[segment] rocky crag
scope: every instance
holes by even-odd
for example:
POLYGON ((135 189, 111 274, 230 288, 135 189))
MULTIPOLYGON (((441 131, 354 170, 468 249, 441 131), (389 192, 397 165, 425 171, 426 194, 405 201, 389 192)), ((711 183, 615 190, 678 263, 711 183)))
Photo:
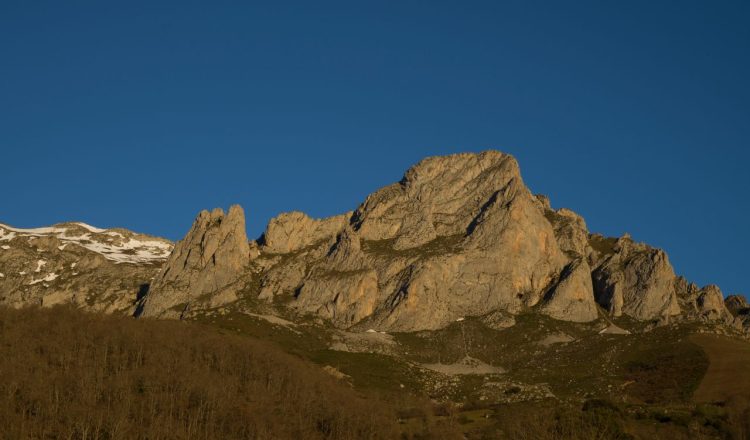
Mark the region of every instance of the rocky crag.
POLYGON ((199 214, 187 236, 178 243, 150 287, 149 293, 144 299, 137 312, 139 316, 175 317, 180 315, 194 303, 206 298, 208 307, 238 300, 236 292, 244 270, 249 265, 249 244, 246 236, 244 212, 240 206, 233 206, 226 215, 221 209, 215 209, 211 212, 203 211, 199 214))
POLYGON ((546 197, 532 194, 523 182, 518 164, 512 156, 494 151, 479 153, 427 158, 408 170, 400 181, 374 192, 355 211, 324 219, 313 219, 300 212, 285 213, 271 221, 262 237, 247 244, 244 238, 244 217, 238 207, 230 210, 231 221, 221 221, 222 213, 201 213, 187 237, 178 245, 143 302, 144 316, 176 316, 188 307, 207 308, 230 304, 242 296, 281 305, 300 315, 313 315, 341 328, 357 330, 406 331, 438 329, 466 316, 512 316, 523 311, 535 311, 562 321, 589 322, 606 315, 660 323, 687 319, 741 326, 724 303, 723 296, 716 286, 698 287, 676 276, 665 251, 632 241, 631 237, 609 238, 589 232, 583 219, 568 209, 553 209, 546 197))
POLYGON ((0 225, 0 240, 9 244, 0 251, 0 293, 0 302, 16 306, 68 302, 98 310, 132 312, 141 317, 184 317, 193 312, 230 306, 241 300, 280 307, 294 315, 314 316, 342 329, 390 331, 435 330, 468 316, 479 316, 493 326, 508 327, 517 313, 536 312, 564 321, 589 322, 602 318, 623 316, 659 324, 688 319, 740 328, 750 326, 747 309, 736 296, 725 301, 716 285, 701 288, 676 275, 665 252, 627 237, 611 238, 589 233, 584 219, 568 209, 553 209, 547 197, 533 194, 523 183, 518 164, 512 156, 494 151, 427 158, 408 170, 400 181, 374 192, 354 211, 320 220, 295 211, 272 219, 261 238, 247 241, 244 212, 236 205, 225 214, 221 209, 201 212, 185 238, 174 246, 165 240, 71 224, 36 230, 20 230, 0 225), (122 235, 121 250, 105 249, 117 233, 122 235))

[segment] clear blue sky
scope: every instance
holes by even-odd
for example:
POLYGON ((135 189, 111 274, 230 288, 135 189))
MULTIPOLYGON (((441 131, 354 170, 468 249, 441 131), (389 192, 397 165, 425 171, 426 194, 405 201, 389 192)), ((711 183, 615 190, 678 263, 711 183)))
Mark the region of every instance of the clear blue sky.
POLYGON ((555 207, 568 207, 584 215, 591 230, 615 236, 629 231, 635 239, 666 248, 677 271, 701 284, 716 283, 726 292, 748 292, 750 115, 750 3, 737 1, 519 2, 217 2, 2 2, 0 9, 0 222, 27 227, 77 219, 102 227, 119 226, 176 239, 182 237, 200 209, 239 203, 246 208, 250 236, 259 236, 270 217, 287 210, 302 210, 318 218, 354 209, 368 193, 399 179, 405 169, 424 156, 496 148, 516 155, 531 191, 549 194, 555 207))

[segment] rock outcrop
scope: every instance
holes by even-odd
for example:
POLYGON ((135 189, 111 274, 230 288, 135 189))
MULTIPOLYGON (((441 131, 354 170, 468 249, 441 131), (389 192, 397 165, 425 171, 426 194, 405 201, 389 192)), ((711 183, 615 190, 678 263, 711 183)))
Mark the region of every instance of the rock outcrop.
MULTIPOLYGON (((515 312, 536 305, 570 261, 559 245, 555 232, 539 202, 523 184, 517 163, 511 156, 492 151, 479 154, 464 154, 426 159, 408 170, 401 181, 375 192, 355 211, 348 223, 328 220, 327 235, 319 234, 321 221, 296 221, 310 226, 297 233, 299 237, 316 237, 303 243, 319 242, 302 253, 291 253, 263 275, 261 296, 265 298, 292 293, 296 299, 291 306, 301 312, 317 314, 342 327, 361 325, 390 330, 436 329, 465 315, 483 315, 496 310, 515 312)), ((264 236, 274 251, 281 248, 273 243, 286 241, 267 238, 279 236, 277 223, 288 223, 286 214, 281 221, 273 220, 264 236)), ((566 295, 575 296, 570 287, 545 309, 553 313, 566 295)), ((596 314, 583 313, 576 319, 585 319, 596 314)), ((300 246, 288 246, 296 251, 300 246)))
POLYGON ((745 296, 741 295, 728 295, 724 302, 727 309, 733 316, 746 315, 750 314, 750 305, 747 300, 745 296))
POLYGON ((739 295, 729 295, 724 302, 728 311, 734 318, 734 324, 738 329, 743 330, 746 334, 750 334, 750 305, 745 296, 739 295))
POLYGON ((690 303, 678 296, 678 280, 665 252, 631 240, 628 236, 616 239, 589 234, 584 219, 568 209, 553 209, 546 196, 534 196, 523 184, 517 162, 509 155, 490 151, 479 154, 461 154, 426 159, 408 170, 400 181, 374 192, 354 212, 318 221, 300 213, 283 214, 271 221, 260 243, 258 258, 253 261, 261 299, 289 298, 283 302, 298 313, 319 315, 341 328, 375 328, 380 330, 403 331, 439 328, 465 316, 513 315, 525 310, 535 310, 561 320, 585 322, 599 318, 599 307, 614 316, 626 315, 635 319, 665 322, 681 313, 681 301, 692 304, 694 316, 704 320, 724 319, 725 314, 716 304, 716 292, 697 289, 690 303))
POLYGON ((237 205, 231 207, 226 215, 221 208, 217 208, 210 212, 204 210, 199 214, 185 238, 176 244, 174 250, 155 279, 141 305, 138 314, 144 317, 172 317, 179 316, 195 302, 206 302, 213 306, 219 306, 237 299, 236 293, 242 286, 237 283, 242 278, 249 263, 250 248, 246 234, 244 213, 241 207, 237 205))
POLYGON ((587 258, 591 254, 592 250, 589 241, 589 231, 583 218, 569 209, 563 208, 554 211, 550 206, 548 199, 544 196, 537 195, 537 200, 539 200, 544 210, 545 216, 553 226, 558 243, 561 249, 569 256, 574 258, 579 257, 587 258))
POLYGON ((704 319, 710 321, 722 321, 726 323, 732 323, 733 317, 729 310, 725 307, 724 297, 718 286, 713 285, 706 286, 699 292, 696 303, 700 316, 704 319))
POLYGON ((540 311, 556 319, 561 320, 579 322, 589 322, 598 318, 598 308, 594 298, 592 281, 590 268, 585 259, 580 258, 570 263, 563 272, 560 280, 549 293, 540 311))
POLYGON ((320 220, 311 218, 302 212, 291 212, 282 214, 271 220, 262 238, 263 252, 281 254, 295 252, 315 244, 334 235, 347 224, 351 213, 320 220))
POLYGON ((0 303, 15 305, 60 303, 95 304, 102 310, 131 311, 138 297, 138 316, 179 318, 200 310, 226 306, 240 299, 265 307, 285 306, 290 312, 326 320, 338 328, 408 331, 437 329, 468 316, 477 316, 490 327, 500 329, 513 325, 517 313, 542 313, 559 320, 586 322, 597 320, 602 313, 662 324, 674 318, 750 327, 747 303, 738 297, 725 301, 717 286, 699 287, 676 275, 665 252, 627 237, 609 238, 590 233, 583 218, 568 209, 553 209, 546 196, 532 194, 523 182, 517 162, 512 156, 495 151, 427 158, 408 170, 400 181, 374 192, 353 212, 318 220, 299 212, 286 213, 272 219, 260 240, 247 241, 244 214, 240 206, 200 213, 185 238, 177 244, 165 262, 171 244, 117 230, 101 230, 74 224, 37 231, 0 227, 0 263, 0 303), (90 285, 83 287, 71 280, 85 272, 90 285), (125 300, 100 300, 119 296, 125 300))
POLYGON ((687 319, 705 322, 719 322, 727 324, 732 323, 734 317, 733 314, 726 304, 722 293, 718 286, 710 285, 700 288, 696 284, 688 282, 684 277, 677 277, 674 283, 682 316, 687 319))
POLYGON ((635 243, 628 235, 616 240, 592 235, 590 242, 593 249, 591 263, 595 294, 597 302, 614 316, 626 315, 639 320, 655 320, 662 319, 681 314, 675 290, 675 274, 665 252, 641 243, 635 243))

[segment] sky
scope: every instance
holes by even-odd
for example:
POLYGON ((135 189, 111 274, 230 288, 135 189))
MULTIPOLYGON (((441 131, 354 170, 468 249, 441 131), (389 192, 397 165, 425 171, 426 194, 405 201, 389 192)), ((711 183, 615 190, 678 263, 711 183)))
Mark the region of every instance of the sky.
POLYGON ((174 239, 183 237, 199 210, 238 203, 246 209, 249 236, 259 237, 271 216, 298 209, 318 218, 353 210, 368 194, 399 179, 407 168, 426 156, 496 149, 515 155, 530 190, 550 196, 554 208, 567 207, 584 216, 591 231, 616 236, 629 232, 634 239, 666 249, 677 272, 700 284, 717 283, 725 293, 750 293, 748 281, 750 118, 750 2, 715 1, 543 2, 528 1, 226 2, 76 2, 0 1, 0 221, 19 227, 35 227, 65 221, 81 221, 101 227, 121 227, 174 239))

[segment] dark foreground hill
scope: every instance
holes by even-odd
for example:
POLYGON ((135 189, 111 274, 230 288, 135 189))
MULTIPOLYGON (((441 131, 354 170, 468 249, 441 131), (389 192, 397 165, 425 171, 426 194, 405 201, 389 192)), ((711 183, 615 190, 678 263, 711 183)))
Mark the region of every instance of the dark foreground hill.
POLYGON ((217 439, 225 438, 295 439, 374 439, 399 437, 396 412, 381 401, 363 396, 318 368, 258 340, 226 334, 198 325, 176 322, 138 321, 59 308, 45 310, 31 309, 20 311, 2 308, 0 314, 0 424, 3 438, 14 439, 30 438, 43 439, 71 438, 80 439, 217 439))
MULTIPOLYGON (((532 399, 512 399, 527 392, 511 386, 500 390, 506 397, 500 401, 467 398, 459 403, 429 400, 430 392, 398 388, 394 391, 377 387, 384 382, 408 382, 409 378, 372 355, 326 358, 248 336, 247 329, 208 326, 194 322, 137 320, 58 307, 50 309, 0 309, 0 423, 3 439, 207 439, 228 438, 269 439, 440 439, 444 438, 595 439, 746 439, 750 431, 746 373, 750 363, 750 350, 747 342, 716 335, 692 336, 671 331, 644 336, 636 345, 641 346, 624 354, 621 386, 575 399, 541 395, 532 399)), ((545 377, 552 389, 565 388, 568 376, 581 380, 592 373, 579 367, 596 351, 608 351, 604 346, 547 352, 556 373, 545 377)), ((489 371, 456 380, 456 402, 472 383, 498 376, 489 371)), ((464 326, 464 338, 480 339, 470 323, 464 326)), ((449 332, 434 338, 446 338, 440 346, 451 345, 449 332)), ((315 339, 303 333, 300 339, 313 346, 315 339)), ((268 323, 265 332, 276 333, 281 329, 268 323)))

